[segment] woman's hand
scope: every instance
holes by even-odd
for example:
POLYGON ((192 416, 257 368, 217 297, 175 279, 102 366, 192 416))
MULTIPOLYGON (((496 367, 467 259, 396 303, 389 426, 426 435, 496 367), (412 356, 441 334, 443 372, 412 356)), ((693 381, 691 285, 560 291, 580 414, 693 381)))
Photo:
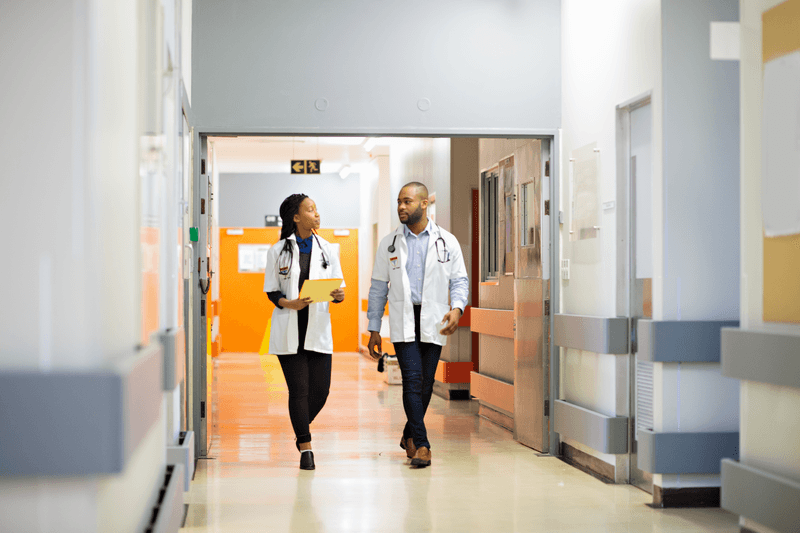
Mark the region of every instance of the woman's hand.
POLYGON ((345 296, 345 294, 344 289, 340 288, 339 288, 330 293, 330 295, 335 301, 340 302, 344 300, 345 296))
POLYGON ((288 300, 284 298, 280 298, 279 304, 282 307, 298 311, 306 307, 313 302, 312 298, 301 298, 303 299, 288 300))

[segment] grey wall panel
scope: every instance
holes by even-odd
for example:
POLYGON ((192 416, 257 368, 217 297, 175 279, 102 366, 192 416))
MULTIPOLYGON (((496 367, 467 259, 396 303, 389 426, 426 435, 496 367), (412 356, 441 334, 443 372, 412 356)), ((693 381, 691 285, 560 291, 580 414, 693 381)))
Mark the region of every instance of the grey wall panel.
POLYGON ((598 353, 619 354, 628 354, 628 319, 624 317, 612 317, 614 318, 563 314, 555 314, 553 326, 554 343, 558 346, 586 350, 598 353))
POLYGON ((264 215, 278 215, 280 204, 291 194, 300 193, 309 194, 316 204, 321 220, 322 227, 358 228, 360 224, 360 174, 351 174, 344 180, 337 174, 304 175, 276 174, 224 173, 219 176, 219 197, 218 214, 220 227, 264 227, 264 215))
POLYGON ((721 508, 750 519, 781 533, 797 533, 800 522, 800 481, 787 478, 728 459, 722 459, 721 472, 721 508))
POLYGON ((190 431, 182 433, 182 441, 173 446, 167 445, 167 464, 180 464, 184 466, 183 473, 184 478, 183 483, 183 490, 188 492, 190 488, 190 483, 194 473, 195 464, 194 455, 195 446, 194 439, 194 432, 190 431))
POLYGON ((553 130, 561 124, 561 13, 559 0, 532 0, 525 2, 486 2, 482 0, 408 0, 404 2, 360 0, 289 2, 238 0, 195 0, 192 13, 192 104, 200 129, 324 133, 512 133, 533 128, 553 130), (510 82, 496 82, 504 73, 512 73, 510 82))
POLYGON ((163 380, 161 346, 156 343, 134 355, 121 359, 112 368, 87 371, 58 371, 52 372, 0 371, 0 476, 80 476, 121 472, 141 441, 160 415, 163 380))
POLYGON ((564 437, 570 438, 601 452, 613 454, 623 454, 628 452, 628 417, 610 417, 561 400, 555 400, 554 405, 554 431, 564 437))
POLYGON ((711 474, 720 472, 720 461, 724 458, 739 458, 739 432, 701 433, 660 433, 639 429, 637 435, 638 467, 646 472, 662 474, 711 474))
POLYGON ((722 354, 722 372, 725 376, 737 379, 800 388, 800 335, 795 335, 731 328, 724 328, 722 332, 721 350, 722 354))
POLYGON ((739 325, 739 321, 659 321, 639 319, 636 327, 637 345, 637 358, 643 361, 658 362, 718 362, 720 358, 720 330, 724 327, 734 327, 739 325))
POLYGON ((709 319, 735 319, 739 316, 740 258, 740 135, 739 62, 711 60, 709 48, 711 22, 739 22, 739 0, 661 0, 662 80, 661 100, 663 123, 662 148, 663 191, 659 197, 663 210, 663 262, 664 279, 661 303, 656 303, 669 318, 677 318, 682 313, 709 319))
POLYGON ((163 391, 173 391, 184 379, 185 359, 185 329, 182 327, 176 330, 168 330, 161 334, 160 338, 163 349, 163 374, 164 378, 163 391))

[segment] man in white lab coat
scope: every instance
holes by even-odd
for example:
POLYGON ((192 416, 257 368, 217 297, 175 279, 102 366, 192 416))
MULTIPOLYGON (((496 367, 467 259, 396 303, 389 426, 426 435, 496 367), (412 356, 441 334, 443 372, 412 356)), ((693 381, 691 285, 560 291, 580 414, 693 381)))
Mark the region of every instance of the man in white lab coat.
POLYGON ((380 356, 374 349, 381 350, 380 326, 388 296, 389 308, 390 338, 396 350, 403 381, 403 403, 407 419, 400 445, 404 449, 414 466, 425 467, 431 464, 431 448, 424 423, 424 417, 432 395, 435 374, 442 348, 446 343, 446 337, 455 332, 467 302, 468 292, 468 278, 460 245, 455 237, 427 218, 428 191, 424 183, 412 182, 402 188, 398 197, 398 210, 401 226, 384 238, 378 246, 372 277, 367 315, 371 334, 368 349, 374 359, 380 356))

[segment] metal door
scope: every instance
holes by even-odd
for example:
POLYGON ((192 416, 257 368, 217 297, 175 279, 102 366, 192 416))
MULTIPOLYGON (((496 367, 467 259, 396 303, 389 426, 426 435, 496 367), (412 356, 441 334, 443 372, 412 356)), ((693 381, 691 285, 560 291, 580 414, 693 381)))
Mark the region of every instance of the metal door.
POLYGON ((639 429, 653 429, 653 363, 638 361, 635 356, 636 348, 636 321, 640 318, 652 318, 652 208, 652 166, 651 153, 652 131, 652 114, 649 98, 631 107, 629 114, 629 256, 629 285, 631 329, 633 333, 630 358, 631 372, 630 387, 631 411, 630 483, 650 493, 653 489, 652 475, 638 468, 637 435, 639 429))
POLYGON ((544 453, 549 452, 549 315, 550 292, 548 270, 542 263, 547 261, 547 246, 542 244, 549 242, 549 225, 544 224, 549 203, 549 187, 545 185, 549 179, 549 140, 533 140, 516 151, 513 157, 514 191, 516 196, 512 240, 514 251, 514 348, 515 365, 514 372, 514 437, 518 442, 544 453))
POLYGON ((201 457, 208 455, 211 441, 210 423, 211 419, 211 401, 210 386, 212 382, 212 365, 208 348, 208 328, 210 324, 208 318, 211 296, 209 292, 211 286, 213 274, 211 266, 213 221, 213 190, 211 160, 206 136, 202 135, 194 138, 199 148, 196 158, 196 185, 193 191, 193 216, 194 226, 197 230, 197 241, 192 242, 194 259, 192 266, 191 292, 192 304, 192 359, 190 385, 190 396, 192 407, 192 427, 195 432, 196 456, 201 457))

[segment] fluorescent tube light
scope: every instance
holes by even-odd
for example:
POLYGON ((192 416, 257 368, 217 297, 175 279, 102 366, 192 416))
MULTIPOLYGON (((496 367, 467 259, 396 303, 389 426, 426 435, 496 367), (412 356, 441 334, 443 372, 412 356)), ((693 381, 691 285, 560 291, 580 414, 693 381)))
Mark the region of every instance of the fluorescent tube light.
POLYGON ((378 139, 374 138, 368 138, 364 144, 363 147, 365 151, 370 152, 372 148, 376 145, 378 139))

